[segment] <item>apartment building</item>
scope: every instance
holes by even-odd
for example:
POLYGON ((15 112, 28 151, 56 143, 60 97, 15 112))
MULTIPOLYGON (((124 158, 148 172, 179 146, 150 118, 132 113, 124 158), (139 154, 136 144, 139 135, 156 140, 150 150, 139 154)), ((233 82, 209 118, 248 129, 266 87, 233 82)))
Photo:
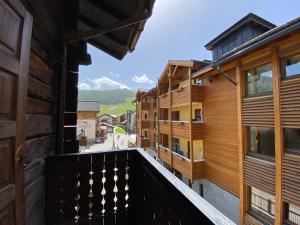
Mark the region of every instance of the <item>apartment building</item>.
POLYGON ((157 88, 154 88, 150 90, 138 90, 136 94, 136 130, 137 138, 136 142, 138 146, 147 150, 152 150, 157 153, 157 120, 158 116, 157 103, 157 88))
POLYGON ((281 26, 277 26, 253 14, 249 14, 209 42, 205 47, 212 52, 212 62, 182 61, 169 61, 158 82, 158 109, 159 122, 158 129, 159 141, 158 156, 162 163, 169 168, 179 177, 186 181, 202 196, 235 222, 242 224, 300 224, 300 78, 300 17, 281 26))

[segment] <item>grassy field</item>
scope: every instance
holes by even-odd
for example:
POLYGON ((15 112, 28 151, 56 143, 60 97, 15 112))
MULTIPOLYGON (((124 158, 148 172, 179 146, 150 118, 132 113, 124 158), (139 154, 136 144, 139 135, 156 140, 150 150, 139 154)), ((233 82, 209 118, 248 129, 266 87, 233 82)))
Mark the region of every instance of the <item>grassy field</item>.
POLYGON ((133 98, 128 98, 125 102, 113 105, 102 104, 100 107, 100 114, 104 114, 115 115, 127 113, 127 110, 133 110, 135 109, 135 105, 133 104, 132 103, 133 98))
POLYGON ((115 127, 114 129, 114 133, 117 134, 126 134, 126 132, 123 128, 119 127, 115 127))

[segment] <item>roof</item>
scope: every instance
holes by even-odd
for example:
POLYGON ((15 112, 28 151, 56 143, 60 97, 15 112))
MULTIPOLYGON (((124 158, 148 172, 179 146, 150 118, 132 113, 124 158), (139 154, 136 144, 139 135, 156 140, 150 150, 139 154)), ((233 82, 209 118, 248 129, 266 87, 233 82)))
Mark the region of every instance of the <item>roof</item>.
POLYGON ((77 111, 80 112, 99 112, 100 110, 100 103, 97 101, 80 101, 78 102, 77 111))
POLYGON ((169 68, 172 65, 186 67, 194 68, 195 69, 199 69, 208 65, 212 62, 208 60, 205 60, 201 61, 192 59, 190 60, 169 60, 158 81, 159 83, 165 75, 166 75, 169 68))
POLYGON ((300 30, 300 17, 296 18, 296 19, 292 20, 287 23, 272 29, 269 31, 264 33, 234 49, 230 51, 225 54, 217 61, 213 63, 214 66, 218 66, 232 60, 237 58, 265 45, 269 44, 272 40, 273 41, 277 40, 295 31, 300 30))
POLYGON ((127 53, 133 51, 148 19, 151 15, 155 0, 100 0, 79 0, 77 5, 71 1, 53 0, 21 0, 30 12, 33 17, 34 24, 33 29, 33 36, 46 50, 47 55, 43 56, 46 60, 50 57, 49 61, 57 62, 62 57, 55 54, 61 51, 61 45, 65 43, 85 41, 118 59, 122 59, 127 53))
POLYGON ((105 116, 107 116, 113 118, 113 116, 108 114, 100 114, 102 115, 98 116, 99 118, 105 116))
POLYGON ((250 13, 231 26, 222 33, 205 45, 206 49, 210 50, 219 42, 230 34, 237 30, 243 26, 250 23, 254 23, 254 24, 262 27, 269 30, 277 26, 261 17, 260 17, 255 14, 251 13, 250 13))

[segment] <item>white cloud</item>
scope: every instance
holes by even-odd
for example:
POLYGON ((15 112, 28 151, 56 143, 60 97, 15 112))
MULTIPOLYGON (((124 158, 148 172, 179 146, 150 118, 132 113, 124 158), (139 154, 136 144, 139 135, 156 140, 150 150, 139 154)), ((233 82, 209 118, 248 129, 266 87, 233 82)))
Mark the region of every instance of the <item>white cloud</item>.
POLYGON ((115 74, 117 73, 110 72, 110 76, 115 77, 120 77, 120 74, 115 74))
POLYGON ((153 84, 154 82, 149 78, 148 78, 146 74, 141 74, 143 75, 139 76, 136 75, 132 77, 132 81, 137 82, 135 83, 148 84, 153 84))
POLYGON ((90 90, 91 88, 89 87, 91 86, 86 83, 82 82, 81 82, 78 87, 80 91, 81 90, 90 90))
POLYGON ((131 90, 131 88, 126 85, 111 79, 107 77, 104 76, 96 79, 88 79, 95 87, 92 89, 101 90, 110 90, 123 89, 127 89, 131 90))

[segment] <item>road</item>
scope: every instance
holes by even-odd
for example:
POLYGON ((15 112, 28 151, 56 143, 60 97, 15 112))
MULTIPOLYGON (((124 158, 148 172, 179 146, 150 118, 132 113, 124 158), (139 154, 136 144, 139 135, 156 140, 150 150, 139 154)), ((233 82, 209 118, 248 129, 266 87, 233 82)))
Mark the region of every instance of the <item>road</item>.
MULTIPOLYGON (((112 150, 113 142, 113 136, 112 134, 108 134, 108 138, 106 139, 104 143, 100 143, 90 144, 81 149, 82 152, 101 151, 103 151, 112 150)), ((114 135, 115 141, 115 147, 121 149, 127 149, 128 147, 128 141, 130 140, 130 136, 122 134, 123 135, 116 135, 116 134, 114 135)))

